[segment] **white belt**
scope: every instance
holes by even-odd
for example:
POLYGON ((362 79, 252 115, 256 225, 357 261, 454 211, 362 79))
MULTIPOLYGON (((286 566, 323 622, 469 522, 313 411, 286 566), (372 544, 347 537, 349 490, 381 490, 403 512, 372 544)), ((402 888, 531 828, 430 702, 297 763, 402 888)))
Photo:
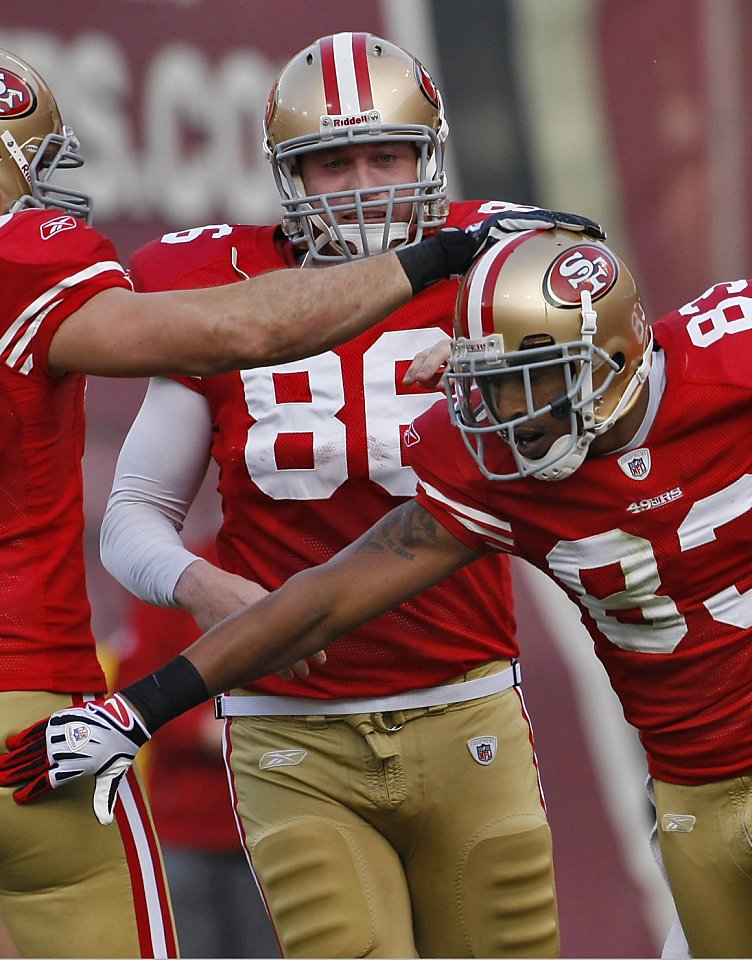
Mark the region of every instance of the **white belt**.
POLYGON ((493 674, 459 683, 449 684, 414 690, 381 698, 363 698, 324 700, 267 695, 221 695, 215 698, 215 711, 218 718, 246 716, 302 716, 343 715, 381 713, 469 701, 500 692, 521 683, 521 669, 518 661, 513 661, 512 665, 504 670, 493 674))

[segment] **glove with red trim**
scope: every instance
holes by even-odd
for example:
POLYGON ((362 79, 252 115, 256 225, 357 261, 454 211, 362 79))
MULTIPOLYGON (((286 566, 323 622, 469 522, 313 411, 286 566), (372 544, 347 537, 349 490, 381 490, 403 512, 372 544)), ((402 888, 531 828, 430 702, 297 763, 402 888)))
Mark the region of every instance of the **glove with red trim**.
POLYGON ((580 215, 540 208, 509 208, 497 212, 466 228, 446 227, 439 230, 432 236, 417 243, 408 245, 395 251, 415 295, 437 281, 453 276, 459 276, 468 270, 474 261, 491 246, 517 232, 535 230, 567 229, 595 239, 605 239, 606 235, 600 224, 580 215))
POLYGON ((93 805, 95 814, 102 825, 111 823, 120 782, 132 764, 138 751, 150 738, 149 732, 125 699, 117 694, 106 699, 89 702, 84 706, 64 709, 8 738, 6 742, 8 752, 0 756, 0 787, 15 787, 14 800, 21 805, 30 802, 70 781, 86 775, 96 778, 93 805))

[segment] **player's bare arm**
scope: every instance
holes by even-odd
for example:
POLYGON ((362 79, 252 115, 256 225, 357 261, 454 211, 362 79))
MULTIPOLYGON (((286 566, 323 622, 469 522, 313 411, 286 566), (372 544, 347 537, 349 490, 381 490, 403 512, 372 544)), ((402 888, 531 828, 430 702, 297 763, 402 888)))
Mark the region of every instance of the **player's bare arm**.
POLYGON ((7 740, 8 753, 0 757, 0 786, 13 787, 15 801, 27 803, 83 775, 95 776, 94 812, 102 824, 111 823, 119 784, 139 749, 161 725, 214 694, 275 671, 322 649, 343 633, 395 607, 480 556, 455 538, 414 501, 409 501, 389 513, 326 564, 299 572, 278 590, 218 624, 165 667, 105 700, 58 712, 7 740), (60 729, 83 724, 90 734, 86 751, 72 754, 58 734, 60 729))
POLYGON ((406 302, 412 294, 411 284, 395 253, 339 265, 326 271, 280 271, 232 284, 202 290, 136 293, 118 287, 99 292, 62 323, 49 348, 49 366, 58 372, 76 371, 105 376, 149 376, 166 372, 200 375, 218 374, 235 369, 288 361, 322 352, 355 336, 406 302))
POLYGON ((326 564, 299 572, 278 590, 209 631, 186 651, 186 657, 194 665, 212 695, 275 671, 330 645, 336 638, 387 611, 443 579, 447 575, 478 558, 478 554, 455 538, 415 501, 409 501, 389 513, 326 564))
MULTIPOLYGON (((228 616, 257 601, 269 592, 259 584, 216 566, 200 557, 185 569, 178 580, 174 592, 174 599, 181 607, 189 612, 202 630, 206 631, 228 616)), ((309 672, 308 660, 302 660, 276 672, 284 679, 291 679, 295 676, 306 677, 309 672)), ((310 655, 311 662, 320 665, 326 662, 326 655, 322 650, 310 655)))
POLYGON ((51 341, 47 362, 53 373, 74 371, 105 376, 150 376, 168 373, 210 375, 308 357, 346 342, 387 316, 433 282, 466 272, 476 256, 511 232, 527 229, 550 229, 563 222, 578 232, 601 229, 591 221, 571 214, 537 209, 497 213, 465 230, 443 228, 432 237, 396 251, 339 264, 326 270, 277 271, 229 285, 198 290, 136 293, 119 286, 99 291, 62 322, 51 341))

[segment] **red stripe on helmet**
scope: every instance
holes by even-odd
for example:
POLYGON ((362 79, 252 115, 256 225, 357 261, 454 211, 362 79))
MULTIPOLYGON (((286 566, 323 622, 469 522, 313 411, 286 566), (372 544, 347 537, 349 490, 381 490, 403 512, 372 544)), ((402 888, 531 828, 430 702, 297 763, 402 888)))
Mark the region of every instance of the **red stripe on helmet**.
POLYGON ((353 33, 352 38, 352 48, 355 74, 361 112, 373 109, 373 98, 367 54, 367 37, 365 33, 353 33))
POLYGON ((326 36, 319 41, 326 108, 328 114, 337 115, 341 114, 340 98, 333 47, 334 40, 333 36, 326 36))
POLYGON ((494 293, 499 276, 511 254, 524 242, 542 231, 530 232, 526 231, 521 233, 509 242, 502 245, 497 245, 487 254, 493 261, 487 273, 481 296, 481 304, 480 308, 483 336, 489 336, 495 332, 493 310, 494 293))
POLYGON ((525 231, 511 236, 507 241, 494 245, 473 264, 462 285, 456 308, 455 328, 458 336, 471 337, 471 327, 477 331, 477 322, 480 318, 481 336, 488 336, 494 333, 493 308, 493 293, 500 274, 509 257, 525 240, 538 233, 525 231), (479 264, 492 261, 484 280, 480 300, 480 317, 474 316, 475 323, 471 324, 469 312, 470 288, 480 282, 477 278, 479 264))

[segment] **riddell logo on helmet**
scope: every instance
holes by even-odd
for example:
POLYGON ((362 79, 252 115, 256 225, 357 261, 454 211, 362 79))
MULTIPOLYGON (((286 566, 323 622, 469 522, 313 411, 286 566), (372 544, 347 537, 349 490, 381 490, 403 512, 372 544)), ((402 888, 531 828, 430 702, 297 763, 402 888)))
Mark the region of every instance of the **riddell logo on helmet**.
POLYGON ((369 121, 366 112, 358 115, 331 117, 333 128, 363 125, 367 125, 369 121))
POLYGON ((543 291, 548 302, 556 306, 580 306, 582 289, 589 291, 594 302, 612 288, 618 277, 618 266, 611 254, 604 248, 588 244, 582 244, 568 249, 557 257, 550 266, 544 278, 543 291))
POLYGON ((37 100, 31 89, 22 78, 8 70, 0 72, 0 115, 4 118, 19 118, 28 114, 33 110, 37 100))

